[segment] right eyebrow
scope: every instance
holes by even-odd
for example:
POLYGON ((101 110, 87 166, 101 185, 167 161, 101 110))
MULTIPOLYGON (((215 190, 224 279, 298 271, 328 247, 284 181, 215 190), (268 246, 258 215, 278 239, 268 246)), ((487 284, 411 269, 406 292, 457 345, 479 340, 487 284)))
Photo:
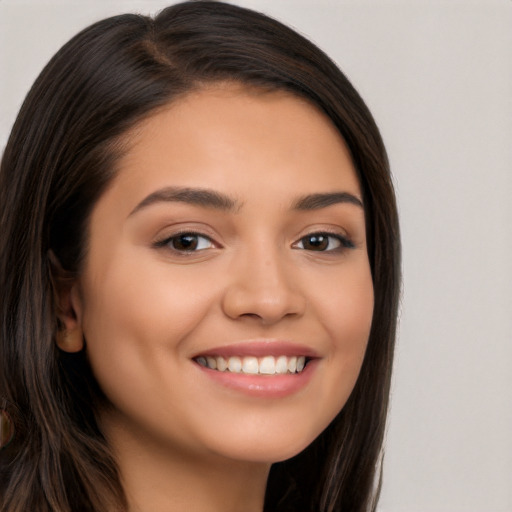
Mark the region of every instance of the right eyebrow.
POLYGON ((219 192, 210 189, 187 187, 165 187, 150 194, 146 197, 131 211, 130 216, 143 209, 151 205, 162 202, 181 202, 208 208, 230 212, 237 211, 241 205, 237 200, 219 192))

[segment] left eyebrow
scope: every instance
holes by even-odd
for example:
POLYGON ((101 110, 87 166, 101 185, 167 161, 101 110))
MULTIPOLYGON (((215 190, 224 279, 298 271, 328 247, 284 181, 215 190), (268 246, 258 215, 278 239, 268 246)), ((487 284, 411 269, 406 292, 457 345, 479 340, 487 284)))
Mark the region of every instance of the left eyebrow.
POLYGON ((362 200, 353 194, 346 192, 333 192, 331 193, 317 193, 303 196, 297 199, 292 205, 292 209, 296 210, 305 211, 322 209, 335 204, 344 203, 352 204, 364 209, 362 200))

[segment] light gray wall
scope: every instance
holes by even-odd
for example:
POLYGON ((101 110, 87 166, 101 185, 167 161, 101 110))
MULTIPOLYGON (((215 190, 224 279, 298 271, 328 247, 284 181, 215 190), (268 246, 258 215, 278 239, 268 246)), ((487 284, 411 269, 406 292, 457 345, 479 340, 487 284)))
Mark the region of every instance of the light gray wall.
MULTIPOLYGON (((399 200, 403 237, 404 289, 390 425, 387 441, 384 485, 380 512, 512 512, 512 302, 511 233, 512 211, 512 0, 421 1, 363 0, 239 0, 239 4, 268 12, 309 36, 337 61, 369 104, 382 131, 389 152, 399 200)), ((0 0, 0 147, 4 145, 22 99, 44 63, 72 35, 91 21, 124 11, 153 12, 168 2, 153 0, 90 0, 84 1, 0 0)))

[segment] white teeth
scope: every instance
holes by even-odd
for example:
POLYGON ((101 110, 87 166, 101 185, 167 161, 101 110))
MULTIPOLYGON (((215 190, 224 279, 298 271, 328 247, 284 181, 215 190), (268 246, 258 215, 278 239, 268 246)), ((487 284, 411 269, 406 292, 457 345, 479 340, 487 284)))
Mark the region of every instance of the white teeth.
POLYGON ((271 356, 267 356, 263 358, 262 359, 259 366, 259 373, 264 374, 274 374, 276 373, 275 368, 275 358, 271 356))
POLYGON ((259 369, 258 359, 255 357, 244 357, 243 360, 242 368, 242 372, 248 374, 257 374, 259 369))
POLYGON ((216 360, 216 369, 220 371, 224 371, 227 369, 228 365, 227 361, 223 358, 221 357, 217 357, 216 360))
POLYGON ((241 357, 233 356, 226 359, 221 356, 214 357, 208 356, 200 356, 196 358, 197 363, 207 368, 223 372, 228 371, 234 373, 241 373, 253 375, 261 374, 266 375, 287 374, 299 373, 304 370, 306 363, 306 356, 292 356, 288 357, 283 355, 278 357, 270 356, 266 356, 259 359, 253 356, 241 357))
POLYGON ((288 360, 286 356, 280 356, 277 360, 275 370, 276 368, 276 373, 280 374, 284 374, 287 373, 288 369, 288 360))
POLYGON ((242 369, 242 362, 240 358, 235 356, 234 357, 230 357, 228 361, 228 368, 230 372, 236 373, 240 373, 242 369))

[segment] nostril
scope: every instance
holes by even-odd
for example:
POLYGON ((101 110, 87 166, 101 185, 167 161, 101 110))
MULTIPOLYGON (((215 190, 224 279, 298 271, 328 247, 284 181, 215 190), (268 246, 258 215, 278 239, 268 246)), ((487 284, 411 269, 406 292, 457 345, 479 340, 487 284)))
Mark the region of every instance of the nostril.
POLYGON ((239 316, 241 316, 250 318, 254 318, 260 320, 263 318, 258 314, 254 313, 245 313, 239 316))

